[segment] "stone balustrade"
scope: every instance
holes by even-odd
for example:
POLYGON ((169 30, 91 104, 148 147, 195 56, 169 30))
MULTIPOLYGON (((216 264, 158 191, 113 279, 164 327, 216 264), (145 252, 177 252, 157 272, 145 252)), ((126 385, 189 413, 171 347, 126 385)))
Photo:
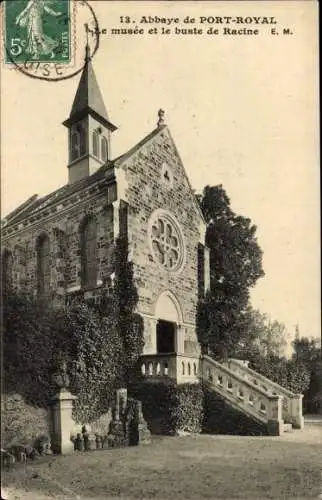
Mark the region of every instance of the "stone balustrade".
POLYGON ((211 358, 207 356, 202 356, 201 373, 203 381, 208 383, 211 386, 237 409, 243 411, 250 416, 267 425, 269 433, 275 435, 279 435, 282 431, 283 424, 282 409, 282 396, 276 394, 272 394, 260 388, 236 372, 233 371, 226 366, 215 361, 211 358))
POLYGON ((222 364, 205 355, 200 358, 192 355, 170 353, 166 354, 145 355, 141 357, 141 370, 144 377, 158 379, 171 378, 179 384, 186 383, 196 383, 200 381, 208 383, 218 393, 229 402, 232 406, 258 421, 266 425, 269 433, 273 435, 281 434, 284 422, 290 423, 297 428, 303 428, 302 403, 302 395, 294 394, 249 368, 245 362, 231 359, 226 363, 222 364))
POLYGON ((143 355, 141 358, 141 371, 142 375, 148 378, 162 377, 174 379, 178 383, 195 383, 199 382, 200 361, 199 357, 173 353, 167 354, 143 355))
POLYGON ((231 358, 228 361, 226 365, 229 369, 253 384, 268 394, 274 395, 278 394, 283 397, 282 406, 283 420, 287 423, 291 423, 293 427, 302 429, 304 426, 304 420, 302 410, 302 404, 303 394, 295 394, 287 389, 272 381, 264 376, 249 368, 244 361, 231 358))

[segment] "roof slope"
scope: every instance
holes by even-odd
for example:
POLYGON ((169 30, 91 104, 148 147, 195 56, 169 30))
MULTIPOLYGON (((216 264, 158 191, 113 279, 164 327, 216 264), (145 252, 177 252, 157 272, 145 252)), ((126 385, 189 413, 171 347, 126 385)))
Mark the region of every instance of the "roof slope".
POLYGON ((167 126, 163 125, 155 129, 146 136, 128 151, 114 160, 115 166, 117 166, 130 157, 153 138, 154 137, 162 130, 167 126))
MULTIPOLYGON (((33 197, 29 199, 19 207, 6 216, 3 220, 8 224, 15 223, 22 220, 27 217, 52 204, 64 199, 72 194, 85 188, 97 181, 104 178, 108 170, 113 167, 117 168, 121 166, 121 164, 133 155, 168 126, 162 125, 151 132, 124 154, 112 161, 109 161, 90 176, 84 178, 73 184, 68 184, 45 196, 40 198, 33 197)), ((197 201, 195 196, 193 195, 193 201, 203 221, 204 219, 199 204, 197 201)), ((184 172, 187 178, 192 194, 193 192, 190 183, 178 152, 177 153, 179 158, 184 172)), ((174 147, 176 148, 174 141, 171 136, 174 147)))
POLYGON ((109 162, 104 165, 98 170, 90 176, 84 178, 72 184, 67 184, 59 188, 53 192, 40 198, 33 197, 33 203, 27 203, 29 200, 16 209, 3 218, 3 221, 9 224, 18 222, 46 207, 65 199, 67 197, 89 186, 93 183, 105 177, 105 173, 109 168, 113 166, 113 162, 109 162))
POLYGON ((67 126, 76 121, 87 114, 91 114, 96 118, 104 123, 105 126, 114 131, 117 127, 110 122, 101 91, 97 81, 95 73, 90 59, 86 59, 83 71, 79 83, 73 103, 69 117, 63 124, 67 126))
POLYGON ((90 108, 106 120, 109 121, 108 115, 100 89, 93 68, 92 64, 89 60, 85 65, 73 103, 70 115, 70 118, 87 108, 90 108))
POLYGON ((204 224, 206 223, 199 203, 195 195, 185 168, 180 155, 177 148, 170 131, 166 124, 159 126, 155 129, 138 143, 126 153, 117 158, 114 162, 115 167, 118 167, 125 161, 133 155, 138 151, 146 144, 161 132, 162 130, 167 129, 173 147, 180 162, 183 174, 186 179, 191 192, 191 201, 198 213, 201 219, 204 224))
POLYGON ((148 142, 161 131, 164 126, 154 130, 133 147, 130 150, 113 161, 111 161, 99 168, 96 172, 89 176, 84 178, 73 184, 68 184, 61 187, 49 194, 39 198, 36 194, 30 198, 2 219, 7 224, 16 223, 20 221, 45 207, 47 207, 53 203, 57 202, 74 193, 85 188, 94 182, 104 177, 106 170, 114 166, 116 167, 133 154, 148 142))

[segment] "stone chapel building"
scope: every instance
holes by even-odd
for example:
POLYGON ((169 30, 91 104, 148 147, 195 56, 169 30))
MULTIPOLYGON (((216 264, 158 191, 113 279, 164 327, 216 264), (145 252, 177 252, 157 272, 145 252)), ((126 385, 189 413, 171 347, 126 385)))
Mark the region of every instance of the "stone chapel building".
MULTIPOLYGON (((34 195, 5 218, 2 224, 2 257, 4 282, 11 282, 17 290, 50 300, 66 300, 75 293, 83 293, 85 298, 98 296, 108 292, 113 283, 111 260, 114 242, 119 235, 127 234, 139 297, 138 312, 144 320, 144 355, 153 356, 169 353, 198 360, 200 351, 196 333, 196 313, 198 297, 203 294, 209 283, 209 255, 205 243, 206 225, 169 129, 164 123, 164 113, 160 109, 157 127, 130 150, 116 159, 111 158, 112 133, 118 128, 110 121, 91 61, 87 57, 69 117, 64 122, 69 137, 68 184, 41 199, 34 195)), ((194 364, 185 375, 196 376, 198 367, 194 364)), ((163 369, 170 370, 171 366, 165 364, 163 369)))
POLYGON ((112 259, 117 237, 127 237, 139 299, 137 309, 143 320, 144 328, 144 349, 141 363, 142 373, 147 377, 163 376, 173 378, 179 383, 197 383, 201 379, 210 384, 211 388, 232 407, 266 428, 269 434, 278 435, 284 431, 284 424, 302 429, 304 423, 302 412, 302 395, 294 394, 250 369, 245 362, 232 359, 222 364, 201 353, 196 331, 196 318, 198 301, 209 287, 209 252, 205 244, 206 225, 173 139, 164 121, 164 113, 160 109, 157 127, 130 150, 116 159, 111 158, 112 134, 116 129, 107 112, 90 59, 86 56, 86 61, 69 117, 64 122, 69 137, 68 184, 41 199, 34 195, 5 218, 2 222, 2 284, 54 303, 67 301, 75 294, 96 300, 110 292, 114 278, 112 259))

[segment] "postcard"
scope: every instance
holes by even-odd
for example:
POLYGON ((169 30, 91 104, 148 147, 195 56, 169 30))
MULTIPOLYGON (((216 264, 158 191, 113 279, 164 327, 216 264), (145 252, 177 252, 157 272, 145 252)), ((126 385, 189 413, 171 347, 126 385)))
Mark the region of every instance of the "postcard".
POLYGON ((318 4, 314 1, 211 1, 5 0, 1 5, 1 244, 3 316, 2 464, 6 471, 3 486, 4 498, 170 498, 282 498, 321 495, 318 443, 321 438, 322 385, 321 345, 318 39, 318 4))

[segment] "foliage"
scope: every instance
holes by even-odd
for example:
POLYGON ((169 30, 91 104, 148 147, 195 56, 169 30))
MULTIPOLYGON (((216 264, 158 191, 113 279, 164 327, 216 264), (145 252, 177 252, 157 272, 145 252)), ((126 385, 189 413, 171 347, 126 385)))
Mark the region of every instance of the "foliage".
POLYGON ((55 350, 51 327, 54 322, 52 311, 43 305, 26 298, 10 293, 7 289, 7 293, 3 295, 2 366, 2 401, 3 405, 2 418, 2 441, 7 445, 18 442, 32 443, 37 436, 49 431, 48 403, 50 395, 55 391, 51 381, 52 370, 55 354, 55 350))
POLYGON ((171 410, 170 417, 173 423, 174 428, 178 431, 179 430, 189 432, 197 433, 201 431, 203 412, 203 393, 201 387, 197 384, 183 384, 178 386, 177 386, 175 394, 175 403, 171 410))
POLYGON ((37 407, 27 404, 23 397, 16 393, 9 393, 11 394, 2 395, 3 410, 1 416, 1 443, 7 447, 13 444, 24 443, 30 443, 34 444, 36 438, 42 434, 49 434, 50 430, 50 414, 48 410, 44 408, 37 407))
POLYGON ((53 375, 64 360, 66 364, 72 391, 79 397, 74 406, 74 417, 80 422, 85 423, 99 416, 107 410, 116 388, 124 385, 131 377, 143 347, 143 326, 142 321, 135 312, 138 296, 134 281, 133 266, 128 257, 128 246, 126 238, 119 238, 116 242, 113 258, 115 278, 112 293, 104 299, 100 305, 91 304, 80 297, 63 307, 55 308, 43 302, 8 292, 4 299, 4 321, 3 348, 5 392, 19 392, 31 405, 47 407, 50 397, 54 392, 53 375))
POLYGON ((285 353, 285 349, 287 345, 287 341, 288 333, 284 324, 279 322, 276 320, 271 320, 268 315, 264 314, 257 310, 249 306, 243 315, 244 321, 245 332, 244 336, 235 347, 235 351, 234 355, 238 357, 244 357, 248 359, 254 354, 256 355, 281 357, 285 353))
POLYGON ((6 393, 18 392, 25 397, 28 402, 36 406, 47 406, 49 396, 53 389, 51 382, 52 368, 55 361, 55 351, 54 338, 52 334, 52 326, 55 322, 54 312, 50 308, 31 299, 13 294, 6 294, 3 299, 3 368, 4 382, 3 387, 6 393))
POLYGON ((295 393, 302 394, 308 389, 310 380, 310 374, 305 365, 297 362, 293 360, 289 360, 273 355, 264 356, 258 353, 257 356, 253 356, 250 360, 250 368, 251 368, 273 381, 295 393))
POLYGON ((74 416, 77 422, 84 423, 90 421, 108 410, 110 404, 113 397, 115 388, 118 384, 121 376, 122 364, 121 354, 122 350, 122 344, 117 331, 115 319, 112 317, 104 316, 84 303, 73 305, 57 312, 55 328, 56 332, 55 336, 57 352, 63 352, 68 364, 68 368, 71 384, 71 391, 79 397, 74 406, 74 416))
POLYGON ((292 344, 294 351, 293 358, 305 364, 310 370, 314 369, 315 365, 319 362, 321 355, 321 344, 318 338, 312 338, 303 337, 299 338, 295 338, 292 344))
POLYGON ((294 354, 293 355, 293 361, 297 363, 302 363, 310 373, 310 383, 308 388, 304 394, 303 407, 310 413, 317 413, 321 407, 322 409, 322 377, 321 354, 321 346, 320 339, 316 338, 310 339, 306 337, 299 338, 299 333, 293 341, 294 354))
POLYGON ((127 383, 132 377, 137 362, 142 353, 144 344, 143 323, 142 318, 135 312, 138 301, 138 293, 135 286, 134 277, 133 264, 129 259, 128 241, 126 237, 119 237, 116 242, 116 247, 114 257, 114 262, 115 278, 113 299, 114 301, 114 313, 117 319, 117 326, 120 337, 122 341, 122 348, 123 356, 122 361, 124 382, 127 383))
POLYGON ((55 309, 20 296, 10 295, 5 298, 4 305, 3 365, 4 373, 5 393, 18 392, 32 405, 47 408, 50 397, 56 389, 53 383, 53 374, 57 369, 62 355, 67 362, 72 388, 79 398, 76 404, 78 416, 82 418, 91 418, 95 413, 105 409, 111 394, 112 388, 119 374, 119 357, 121 343, 118 337, 113 318, 101 316, 99 312, 85 304, 73 304, 60 309, 55 309))
POLYGON ((173 435, 179 431, 184 431, 196 433, 200 432, 203 416, 203 393, 199 384, 186 384, 178 385, 174 382, 170 380, 166 382, 144 381, 132 388, 132 390, 136 397, 142 401, 144 415, 152 432, 157 433, 173 435))
POLYGON ((256 227, 249 218, 236 215, 230 207, 230 201, 223 187, 219 186, 205 186, 202 195, 198 197, 201 208, 207 223, 206 243, 210 250, 210 292, 199 305, 198 317, 200 322, 198 330, 199 338, 203 348, 216 357, 223 358, 232 354, 236 343, 243 340, 250 330, 247 326, 247 311, 250 289, 264 273, 262 267, 262 252, 257 242, 256 235, 256 227))
POLYGON ((261 354, 266 355, 272 355, 281 356, 284 354, 287 343, 287 333, 285 325, 276 320, 271 321, 269 317, 265 314, 261 313, 257 310, 252 310, 252 328, 255 333, 256 331, 256 338, 255 343, 258 347, 261 354))

